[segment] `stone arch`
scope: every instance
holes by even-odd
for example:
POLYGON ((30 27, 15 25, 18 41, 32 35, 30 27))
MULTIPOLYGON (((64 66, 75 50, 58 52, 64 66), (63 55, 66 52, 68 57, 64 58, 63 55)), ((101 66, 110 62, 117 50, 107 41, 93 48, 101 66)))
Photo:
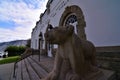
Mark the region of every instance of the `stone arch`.
POLYGON ((75 14, 77 18, 78 23, 77 26, 77 33, 78 31, 77 35, 81 38, 86 39, 85 29, 84 29, 86 26, 86 24, 83 13, 80 7, 76 5, 71 5, 73 6, 67 6, 65 9, 65 10, 62 15, 60 19, 59 26, 61 26, 65 25, 66 17, 67 19, 68 15, 73 14, 75 14))

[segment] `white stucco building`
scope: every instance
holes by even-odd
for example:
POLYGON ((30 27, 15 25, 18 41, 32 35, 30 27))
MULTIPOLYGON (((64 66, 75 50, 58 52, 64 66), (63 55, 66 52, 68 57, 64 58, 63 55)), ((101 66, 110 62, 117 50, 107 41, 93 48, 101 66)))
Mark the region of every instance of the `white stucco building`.
POLYGON ((35 49, 39 49, 40 48, 40 44, 43 49, 45 49, 45 45, 44 34, 49 23, 50 24, 53 26, 57 26, 71 24, 75 26, 75 31, 78 36, 84 39, 86 39, 92 41, 95 45, 96 46, 113 46, 120 45, 120 29, 119 25, 120 21, 120 10, 116 8, 118 8, 120 7, 119 2, 120 4, 120 1, 116 0, 95 0, 48 0, 48 3, 47 3, 45 12, 40 15, 40 20, 37 22, 35 27, 32 32, 31 37, 31 48, 35 49), (43 38, 42 42, 40 42, 39 35, 41 36, 41 33, 43 38), (43 45, 42 46, 41 44, 43 43, 43 45))

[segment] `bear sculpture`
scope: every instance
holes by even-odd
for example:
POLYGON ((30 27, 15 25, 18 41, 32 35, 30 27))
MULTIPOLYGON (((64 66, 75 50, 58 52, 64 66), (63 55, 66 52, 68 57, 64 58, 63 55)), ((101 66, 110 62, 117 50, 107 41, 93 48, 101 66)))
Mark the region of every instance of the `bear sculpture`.
POLYGON ((51 44, 58 44, 58 47, 57 52, 55 56, 54 68, 53 69, 48 75, 46 78, 42 79, 43 80, 106 80, 106 79, 103 74, 101 70, 100 69, 96 67, 96 58, 95 53, 96 55, 96 50, 93 44, 90 42, 86 40, 84 40, 78 37, 74 32, 74 27, 71 25, 68 26, 56 27, 47 31, 46 30, 45 36, 46 40, 51 44))

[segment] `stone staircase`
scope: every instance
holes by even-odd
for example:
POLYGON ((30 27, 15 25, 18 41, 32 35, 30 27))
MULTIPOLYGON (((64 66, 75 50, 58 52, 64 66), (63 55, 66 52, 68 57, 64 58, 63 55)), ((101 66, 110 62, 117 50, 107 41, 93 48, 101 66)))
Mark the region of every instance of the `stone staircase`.
POLYGON ((48 73, 52 70, 53 66, 54 59, 49 57, 43 56, 40 57, 40 62, 39 60, 39 56, 37 55, 33 55, 31 56, 26 58, 17 63, 16 66, 15 71, 15 76, 13 71, 13 75, 12 73, 10 80, 40 80, 48 75, 48 73))
MULTIPOLYGON (((39 56, 37 55, 33 55, 31 56, 30 56, 20 61, 16 64, 15 71, 15 76, 14 74, 14 70, 13 73, 12 72, 11 76, 10 80, 40 80, 48 75, 49 72, 52 71, 54 62, 54 58, 52 58, 45 56, 40 56, 40 62, 39 60, 39 56)), ((109 79, 107 80, 118 80, 116 79, 115 78, 114 72, 109 71, 107 70, 101 69, 106 77, 109 79)))
MULTIPOLYGON (((40 55, 32 55, 30 56, 26 58, 25 58, 17 63, 15 69, 15 76, 14 74, 14 70, 11 76, 10 80, 40 80, 48 75, 48 74, 53 68, 54 62, 54 58, 40 55)), ((97 50, 96 57, 97 55, 97 61, 99 65, 99 67, 103 69, 103 72, 106 73, 104 74, 110 78, 107 80, 120 80, 120 46, 118 49, 118 47, 114 49, 110 47, 111 48, 99 48, 95 49, 97 50), (109 76, 110 74, 111 76, 111 77, 109 76)))

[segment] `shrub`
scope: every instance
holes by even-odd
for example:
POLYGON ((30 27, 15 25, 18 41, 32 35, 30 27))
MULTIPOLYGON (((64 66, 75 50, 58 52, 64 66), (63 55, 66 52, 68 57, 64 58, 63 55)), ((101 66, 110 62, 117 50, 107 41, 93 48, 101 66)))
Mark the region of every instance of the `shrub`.
POLYGON ((10 46, 6 48, 5 51, 6 52, 7 50, 8 54, 8 57, 13 56, 21 55, 25 50, 27 48, 23 46, 10 46))

